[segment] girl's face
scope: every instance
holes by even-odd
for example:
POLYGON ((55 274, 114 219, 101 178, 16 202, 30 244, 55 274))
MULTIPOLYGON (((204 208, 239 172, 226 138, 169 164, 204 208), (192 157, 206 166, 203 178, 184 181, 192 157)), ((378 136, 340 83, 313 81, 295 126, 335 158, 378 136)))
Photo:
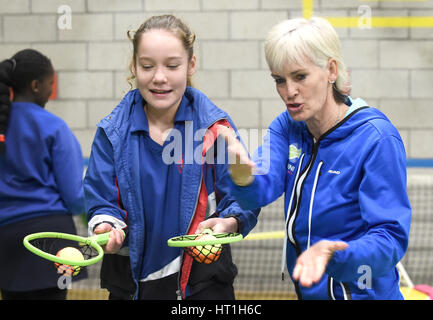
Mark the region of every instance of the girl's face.
POLYGON ((321 68, 309 60, 305 64, 301 65, 295 64, 287 64, 282 72, 272 72, 272 76, 275 80, 277 92, 285 103, 292 119, 299 121, 305 121, 308 125, 309 120, 322 120, 327 117, 327 110, 326 105, 328 105, 332 94, 332 85, 328 82, 336 79, 337 75, 335 72, 335 63, 332 59, 326 68, 321 68))
POLYGON ((164 30, 157 30, 146 31, 141 36, 136 56, 135 66, 133 72, 136 78, 138 88, 148 107, 161 111, 166 111, 176 109, 179 105, 187 85, 187 78, 193 74, 195 70, 195 56, 190 60, 186 51, 180 39, 174 33, 164 30))
POLYGON ((54 76, 54 69, 53 72, 48 75, 44 76, 41 80, 34 80, 32 83, 33 90, 34 94, 34 102, 42 107, 45 107, 45 105, 48 101, 50 96, 51 96, 53 90, 54 76))

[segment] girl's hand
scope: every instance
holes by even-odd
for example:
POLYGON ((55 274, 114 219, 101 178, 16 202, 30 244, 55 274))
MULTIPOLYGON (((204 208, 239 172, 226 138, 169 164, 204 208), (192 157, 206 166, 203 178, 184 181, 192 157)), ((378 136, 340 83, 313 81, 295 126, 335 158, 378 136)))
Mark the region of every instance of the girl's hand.
POLYGON ((110 254, 114 254, 118 252, 122 246, 124 239, 124 234, 121 230, 113 228, 110 224, 106 223, 100 223, 94 230, 94 234, 99 234, 103 233, 110 232, 110 237, 107 243, 103 248, 104 252, 110 254))
POLYGON ((236 219, 232 217, 227 217, 229 218, 211 218, 204 221, 199 224, 195 233, 197 234, 201 233, 204 229, 208 228, 212 229, 213 233, 226 233, 237 232, 238 228, 238 224, 236 219))

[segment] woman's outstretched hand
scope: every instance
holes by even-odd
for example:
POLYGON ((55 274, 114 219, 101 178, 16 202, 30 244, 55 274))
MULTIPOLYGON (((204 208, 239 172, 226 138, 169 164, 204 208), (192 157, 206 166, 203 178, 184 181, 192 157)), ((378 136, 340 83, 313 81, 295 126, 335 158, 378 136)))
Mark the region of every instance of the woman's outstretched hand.
POLYGON ((339 251, 344 250, 348 247, 347 243, 340 241, 333 241, 323 240, 314 244, 300 255, 297 260, 293 273, 293 279, 299 281, 300 284, 305 287, 310 287, 314 284, 319 282, 325 272, 327 266, 335 251, 339 251))
POLYGON ((235 136, 233 130, 229 128, 222 125, 218 125, 218 135, 223 136, 227 144, 228 157, 229 161, 229 171, 232 179, 234 183, 240 186, 246 186, 252 183, 253 179, 254 181, 253 171, 255 164, 249 157, 247 152, 243 146, 240 142, 235 136))

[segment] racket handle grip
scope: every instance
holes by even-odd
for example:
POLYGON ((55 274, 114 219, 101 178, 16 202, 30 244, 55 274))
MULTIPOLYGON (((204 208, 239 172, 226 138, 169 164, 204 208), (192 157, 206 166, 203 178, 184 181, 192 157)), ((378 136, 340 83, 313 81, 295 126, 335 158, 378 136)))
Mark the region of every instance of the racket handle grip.
MULTIPOLYGON (((107 244, 108 241, 110 237, 110 232, 105 232, 107 233, 98 234, 94 236, 93 236, 95 241, 101 246, 107 244)), ((123 236, 125 239, 125 233, 122 229, 123 236)))

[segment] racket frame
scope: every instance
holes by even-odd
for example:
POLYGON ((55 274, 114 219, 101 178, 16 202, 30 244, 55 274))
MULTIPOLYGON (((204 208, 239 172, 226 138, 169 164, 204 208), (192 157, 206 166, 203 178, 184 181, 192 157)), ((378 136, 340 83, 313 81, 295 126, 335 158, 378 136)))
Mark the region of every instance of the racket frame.
POLYGON ((186 235, 178 236, 170 238, 167 242, 168 246, 173 247, 193 247, 210 245, 221 244, 227 244, 235 242, 241 241, 243 238, 242 234, 238 233, 216 233, 212 235, 217 239, 207 240, 196 240, 197 237, 204 234, 198 234, 186 235))
POLYGON ((23 243, 26 248, 33 253, 41 257, 50 261, 65 265, 78 266, 85 267, 93 264, 98 262, 102 259, 104 252, 101 245, 105 245, 108 241, 109 237, 109 233, 100 234, 89 237, 84 237, 76 235, 64 233, 54 232, 40 232, 28 235, 23 239, 23 243), (61 239, 73 241, 77 242, 79 246, 83 246, 87 245, 95 249, 98 253, 98 255, 89 259, 82 261, 77 261, 61 258, 57 256, 44 251, 36 247, 29 242, 37 239, 47 239, 45 238, 57 239, 61 239))

